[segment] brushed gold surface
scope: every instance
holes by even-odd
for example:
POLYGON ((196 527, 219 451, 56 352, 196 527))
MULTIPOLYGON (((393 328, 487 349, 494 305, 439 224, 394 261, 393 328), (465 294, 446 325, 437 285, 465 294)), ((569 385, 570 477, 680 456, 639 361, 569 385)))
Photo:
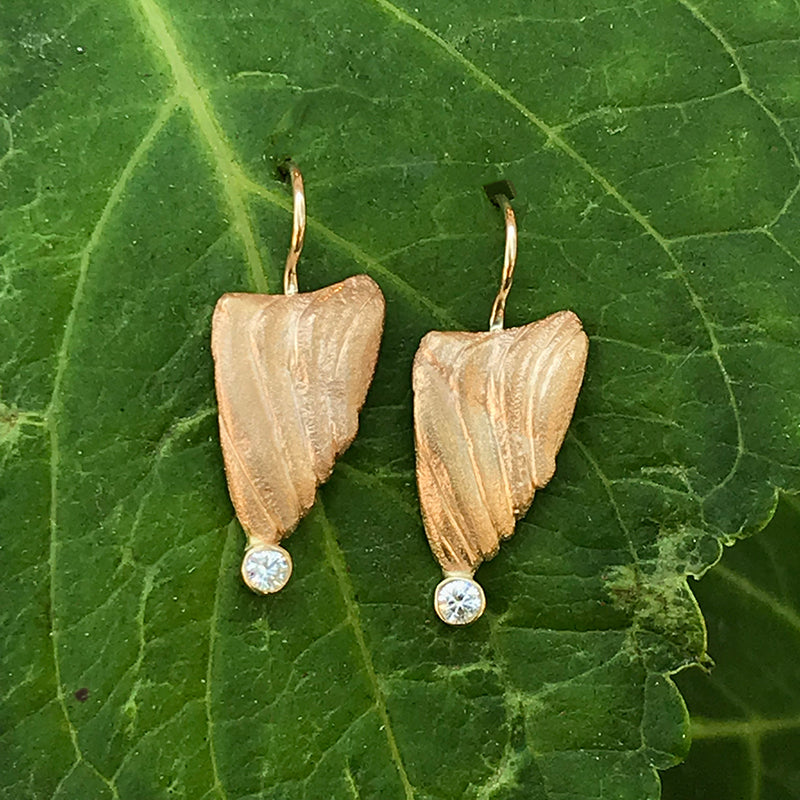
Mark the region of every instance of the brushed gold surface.
POLYGON ((312 507, 317 486, 329 478, 336 458, 350 445, 357 431, 359 414, 373 375, 383 328, 385 301, 377 284, 366 275, 358 275, 314 292, 285 295, 227 293, 218 300, 212 320, 212 343, 221 440, 230 497, 250 544, 277 544, 312 507))
POLYGON ((430 332, 423 338, 413 364, 414 411, 418 485, 426 533, 433 553, 446 573, 473 574, 481 562, 496 555, 501 540, 513 534, 516 520, 528 510, 536 489, 546 486, 555 471, 555 459, 570 422, 584 373, 589 342, 576 315, 570 311, 562 311, 522 327, 484 332, 430 332))

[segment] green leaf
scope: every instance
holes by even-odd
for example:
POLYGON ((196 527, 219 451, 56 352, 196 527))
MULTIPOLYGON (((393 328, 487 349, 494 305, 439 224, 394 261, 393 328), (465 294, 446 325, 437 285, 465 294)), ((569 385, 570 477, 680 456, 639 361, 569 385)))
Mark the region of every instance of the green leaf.
POLYGON ((799 14, 793 0, 726 2, 481 2, 394 4, 388 0, 309 2, 127 0, 84 4, 6 0, 0 9, 0 520, 3 552, 0 779, 3 796, 18 798, 377 798, 381 800, 657 798, 657 772, 686 755, 689 721, 670 672, 706 658, 703 621, 685 576, 702 574, 731 539, 759 529, 771 515, 777 489, 800 490, 800 234, 799 14), (586 383, 554 479, 497 558, 478 572, 489 598, 487 615, 469 630, 445 630, 430 608, 438 573, 423 536, 414 487, 410 369, 417 342, 428 329, 485 329, 502 259, 502 225, 479 187, 503 175, 515 181, 521 254, 506 321, 515 326, 567 307, 583 318, 591 343, 586 383), (383 286, 389 307, 381 358, 357 439, 289 543, 296 574, 280 596, 259 599, 245 591, 237 574, 243 539, 227 497, 218 444, 208 339, 211 308, 225 290, 278 290, 290 228, 290 200, 273 167, 290 154, 304 170, 311 219, 299 279, 306 291, 366 270, 383 286))
POLYGON ((800 554, 797 543, 800 532, 800 505, 796 499, 784 499, 774 519, 763 533, 726 553, 721 563, 712 569, 696 589, 709 627, 709 651, 717 663, 710 673, 691 669, 676 680, 687 699, 692 715, 693 746, 685 764, 664 775, 666 800, 692 800, 696 798, 792 800, 800 795, 800 595, 797 577, 800 567, 800 554))

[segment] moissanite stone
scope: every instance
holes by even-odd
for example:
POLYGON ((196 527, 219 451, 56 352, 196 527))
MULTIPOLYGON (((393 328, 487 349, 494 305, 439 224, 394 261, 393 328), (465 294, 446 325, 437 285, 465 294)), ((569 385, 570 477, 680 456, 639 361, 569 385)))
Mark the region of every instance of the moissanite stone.
POLYGON ((468 577, 447 577, 436 588, 434 596, 434 603, 435 611, 442 621, 451 625, 466 625, 473 622, 480 617, 485 608, 485 597, 482 587, 475 581, 468 577))
POLYGON ((283 588, 287 583, 292 571, 292 562, 288 552, 278 545, 257 545, 247 550, 244 557, 241 570, 244 581, 253 591, 262 594, 268 594, 276 592, 283 588))

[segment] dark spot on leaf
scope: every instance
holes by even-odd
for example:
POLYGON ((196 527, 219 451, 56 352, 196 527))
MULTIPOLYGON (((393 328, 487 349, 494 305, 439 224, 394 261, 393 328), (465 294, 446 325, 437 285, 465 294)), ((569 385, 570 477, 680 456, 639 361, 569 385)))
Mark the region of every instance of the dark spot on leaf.
POLYGON ((83 687, 74 692, 75 698, 80 702, 84 702, 88 699, 89 695, 89 690, 87 687, 83 687))

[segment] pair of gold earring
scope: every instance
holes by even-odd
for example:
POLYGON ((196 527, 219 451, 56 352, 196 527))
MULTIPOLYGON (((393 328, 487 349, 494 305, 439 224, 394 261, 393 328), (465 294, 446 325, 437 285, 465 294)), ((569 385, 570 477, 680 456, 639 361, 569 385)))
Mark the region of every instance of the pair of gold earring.
MULTIPOLYGON (((465 625, 479 618, 486 606, 484 591, 472 577, 482 561, 493 557, 530 505, 536 490, 545 486, 555 471, 555 458, 568 428, 584 373, 589 342, 575 313, 566 310, 517 328, 503 329, 504 312, 516 262, 517 232, 511 183, 503 181, 485 187, 490 199, 504 214, 506 239, 502 280, 486 332, 430 332, 422 339, 413 364, 414 420, 418 486, 425 529, 432 551, 445 574, 434 593, 434 611, 448 625, 465 625)), ((314 292, 298 293, 297 266, 307 226, 302 173, 291 162, 287 167, 294 197, 293 232, 284 274, 284 295, 229 293, 220 298, 213 314, 212 341, 221 443, 230 495, 248 540, 241 571, 245 584, 258 594, 271 594, 283 588, 292 573, 292 560, 279 543, 312 507, 317 487, 329 478, 335 462, 356 436, 359 414, 372 379, 383 329, 385 300, 376 282, 361 274, 314 292)))

